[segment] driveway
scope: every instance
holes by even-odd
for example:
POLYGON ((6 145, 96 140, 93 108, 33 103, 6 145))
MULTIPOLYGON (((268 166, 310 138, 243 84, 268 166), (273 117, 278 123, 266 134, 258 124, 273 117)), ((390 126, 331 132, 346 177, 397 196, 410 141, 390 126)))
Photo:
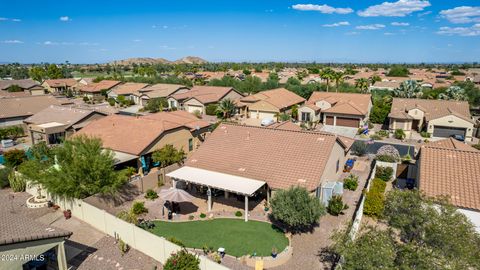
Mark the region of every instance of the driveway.
POLYGON ((358 128, 347 127, 337 126, 324 125, 321 129, 321 131, 332 133, 343 136, 351 138, 354 138, 358 131, 358 128))

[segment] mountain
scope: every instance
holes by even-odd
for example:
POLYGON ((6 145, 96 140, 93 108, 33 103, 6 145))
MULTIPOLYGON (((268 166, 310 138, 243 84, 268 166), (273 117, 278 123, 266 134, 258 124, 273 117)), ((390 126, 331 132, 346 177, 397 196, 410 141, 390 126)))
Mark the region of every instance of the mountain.
POLYGON ((188 56, 183 58, 182 58, 175 61, 170 61, 163 58, 147 58, 149 57, 141 58, 131 58, 120 60, 113 61, 108 64, 115 65, 120 65, 129 66, 135 64, 200 64, 207 63, 207 61, 199 57, 192 56, 188 56))

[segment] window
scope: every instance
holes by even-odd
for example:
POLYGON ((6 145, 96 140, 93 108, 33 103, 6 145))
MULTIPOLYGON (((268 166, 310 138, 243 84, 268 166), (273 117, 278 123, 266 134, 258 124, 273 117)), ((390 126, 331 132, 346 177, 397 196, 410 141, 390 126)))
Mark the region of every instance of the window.
POLYGON ((171 100, 170 103, 170 108, 172 108, 176 107, 175 102, 176 101, 171 100))
POLYGON ((193 151, 193 138, 190 138, 188 143, 189 145, 188 144, 189 150, 189 151, 193 151))
POLYGON ((309 122, 311 120, 310 117, 310 113, 308 112, 302 112, 301 115, 301 121, 305 122, 309 122))
POLYGON ((337 160, 336 165, 336 173, 338 173, 340 166, 340 160, 337 160))

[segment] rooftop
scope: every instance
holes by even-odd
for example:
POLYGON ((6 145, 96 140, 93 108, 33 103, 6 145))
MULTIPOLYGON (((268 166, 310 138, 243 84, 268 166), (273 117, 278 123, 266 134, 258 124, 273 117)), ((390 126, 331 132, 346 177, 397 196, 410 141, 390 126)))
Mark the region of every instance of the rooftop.
POLYGON ((63 106, 51 105, 50 106, 38 112, 24 120, 24 122, 33 124, 37 125, 54 122, 69 126, 73 125, 96 111, 63 106))
POLYGON ((424 112, 426 121, 443 117, 449 115, 454 115, 467 121, 472 122, 468 101, 443 100, 421 99, 393 98, 392 105, 389 117, 393 118, 397 118, 404 119, 408 118, 407 111, 416 108, 424 112))
POLYGON ((71 102, 64 98, 57 98, 53 96, 49 95, 40 95, 36 96, 31 96, 11 98, 0 98, 0 118, 23 117, 32 115, 52 105, 57 105, 70 104, 71 102))
POLYGON ((88 92, 93 93, 100 92, 103 90, 108 90, 112 88, 121 83, 120 81, 110 80, 103 80, 101 81, 96 83, 92 83, 81 87, 80 91, 83 92, 88 92))
POLYGON ((314 104, 319 101, 323 100, 331 104, 331 107, 325 110, 323 110, 324 112, 337 113, 356 115, 364 115, 368 114, 371 100, 371 94, 344 93, 322 92, 315 91, 317 92, 313 92, 308 101, 309 104, 314 104))
POLYGON ((76 85, 78 81, 72 78, 63 78, 61 79, 55 79, 45 80, 44 84, 45 83, 47 84, 51 87, 57 88, 58 87, 71 87, 76 85))
POLYGON ((138 94, 144 94, 151 98, 163 97, 167 97, 173 94, 174 93, 178 90, 183 88, 187 88, 187 87, 183 85, 173 84, 155 84, 146 87, 140 90, 138 94))
POLYGON ((148 86, 150 84, 142 83, 136 83, 129 82, 122 84, 118 85, 112 90, 115 94, 120 95, 126 95, 133 94, 144 88, 148 86))
POLYGON ((175 95, 171 96, 177 100, 184 100, 194 98, 201 102, 205 104, 215 102, 217 102, 223 98, 227 94, 235 88, 230 87, 208 86, 194 86, 191 90, 185 93, 173 94, 175 95))
POLYGON ((279 109, 282 109, 290 107, 296 104, 301 103, 305 101, 305 99, 290 91, 284 88, 277 88, 279 89, 266 90, 253 95, 250 95, 240 99, 241 102, 252 102, 265 101, 279 109))
POLYGON ((17 85, 24 89, 28 89, 34 86, 40 85, 39 84, 39 83, 33 80, 29 79, 23 79, 21 80, 0 80, 0 90, 4 90, 8 88, 13 85, 17 85))

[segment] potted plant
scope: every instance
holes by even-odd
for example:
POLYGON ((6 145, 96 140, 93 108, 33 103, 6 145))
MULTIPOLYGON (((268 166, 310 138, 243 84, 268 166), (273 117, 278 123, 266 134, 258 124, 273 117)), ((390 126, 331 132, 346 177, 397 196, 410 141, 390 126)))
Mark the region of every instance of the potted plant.
POLYGON ((278 251, 275 246, 274 248, 273 246, 271 254, 272 258, 276 258, 278 254, 278 251))
POLYGON ((264 206, 264 211, 267 212, 269 211, 269 207, 267 201, 265 201, 264 206))
POLYGON ((69 210, 65 210, 63 213, 66 220, 67 219, 71 218, 71 210, 67 209, 69 210))

